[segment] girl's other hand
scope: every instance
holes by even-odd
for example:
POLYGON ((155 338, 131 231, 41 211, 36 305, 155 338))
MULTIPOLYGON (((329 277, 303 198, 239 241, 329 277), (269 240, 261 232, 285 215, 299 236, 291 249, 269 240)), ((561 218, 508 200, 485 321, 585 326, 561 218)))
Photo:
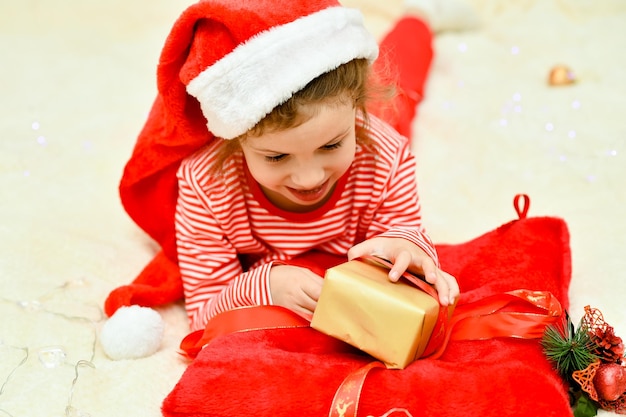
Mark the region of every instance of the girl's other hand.
POLYGON ((310 321, 311 319, 321 292, 323 278, 306 268, 296 266, 284 265, 277 265, 272 267, 270 274, 270 288, 273 304, 287 308, 306 319, 310 321))

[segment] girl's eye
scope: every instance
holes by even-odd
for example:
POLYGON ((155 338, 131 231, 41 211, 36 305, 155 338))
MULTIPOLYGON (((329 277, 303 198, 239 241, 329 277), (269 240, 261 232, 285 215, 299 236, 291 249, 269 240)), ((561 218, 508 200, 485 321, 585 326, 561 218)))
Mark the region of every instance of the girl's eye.
POLYGON ((340 148, 342 145, 343 144, 343 140, 330 144, 329 144, 322 147, 323 150, 328 150, 328 151, 340 148))
MULTIPOLYGON (((268 155, 264 156, 264 157, 267 162, 274 163, 279 162, 285 159, 288 155, 286 154, 281 154, 277 155, 268 155)), ((343 144, 343 140, 340 140, 340 141, 322 146, 320 149, 326 151, 331 151, 340 148, 343 144)))
POLYGON ((265 156, 265 160, 268 162, 278 162, 284 159, 286 156, 285 154, 281 154, 279 155, 269 156, 265 156))

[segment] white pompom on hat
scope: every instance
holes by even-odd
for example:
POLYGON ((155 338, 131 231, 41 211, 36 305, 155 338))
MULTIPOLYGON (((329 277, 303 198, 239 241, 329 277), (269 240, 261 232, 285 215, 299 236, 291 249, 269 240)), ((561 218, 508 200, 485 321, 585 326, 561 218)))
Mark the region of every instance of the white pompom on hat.
POLYGON ((158 350, 161 344, 164 332, 164 323, 159 313, 151 308, 134 305, 119 308, 104 324, 100 333, 100 343, 106 355, 113 360, 132 359, 137 359, 150 356, 158 350))
POLYGON ((254 126, 278 105, 284 102, 318 76, 356 58, 375 60, 378 54, 377 40, 364 28, 362 15, 358 10, 343 7, 335 0, 213 0, 209 3, 203 0, 204 17, 196 22, 193 38, 187 58, 180 71, 179 76, 189 94, 199 101, 210 132, 217 137, 232 139, 244 133, 254 126))

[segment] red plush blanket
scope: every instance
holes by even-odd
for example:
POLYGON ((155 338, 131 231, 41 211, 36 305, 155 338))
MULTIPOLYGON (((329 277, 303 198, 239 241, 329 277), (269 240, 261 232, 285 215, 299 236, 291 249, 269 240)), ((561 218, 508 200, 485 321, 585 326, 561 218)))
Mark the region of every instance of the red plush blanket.
MULTIPOLYGON (((370 357, 345 344, 309 328, 292 328, 241 332, 218 337, 205 347, 191 363, 179 382, 163 403, 162 409, 165 416, 209 417, 272 416, 316 417, 329 415, 330 407, 337 389, 349 373, 372 361, 370 357)), ((439 416, 517 416, 572 416, 566 387, 544 356, 537 339, 498 338, 478 341, 451 341, 441 359, 419 359, 403 370, 374 369, 367 375, 358 404, 358 416, 439 416)), ((550 217, 526 218, 522 213, 519 218, 469 242, 453 245, 437 245, 442 267, 458 278, 462 293, 459 306, 493 295, 521 288, 551 292, 567 308, 571 266, 568 228, 563 220, 550 217)), ((343 409, 336 409, 334 415, 342 415, 343 409)))

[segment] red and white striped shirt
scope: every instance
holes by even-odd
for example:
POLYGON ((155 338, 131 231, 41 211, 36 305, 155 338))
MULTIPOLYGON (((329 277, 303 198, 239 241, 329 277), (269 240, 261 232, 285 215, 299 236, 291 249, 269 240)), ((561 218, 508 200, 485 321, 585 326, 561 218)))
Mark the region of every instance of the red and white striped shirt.
POLYGON ((176 225, 179 265, 184 287, 187 313, 194 330, 203 328, 211 317, 226 310, 243 306, 272 304, 269 282, 270 270, 274 262, 286 261, 313 249, 343 256, 353 245, 375 236, 406 238, 420 247, 438 264, 436 252, 422 225, 416 182, 415 160, 409 149, 408 140, 379 119, 369 116, 368 134, 377 146, 376 154, 358 145, 352 165, 335 187, 334 194, 322 207, 307 213, 286 212, 272 205, 249 174, 243 157, 240 153, 229 159, 219 175, 209 174, 215 161, 220 141, 215 141, 183 161, 178 172, 179 192, 176 215, 176 225), (251 257, 255 261, 245 271, 240 260, 241 255, 251 257))

